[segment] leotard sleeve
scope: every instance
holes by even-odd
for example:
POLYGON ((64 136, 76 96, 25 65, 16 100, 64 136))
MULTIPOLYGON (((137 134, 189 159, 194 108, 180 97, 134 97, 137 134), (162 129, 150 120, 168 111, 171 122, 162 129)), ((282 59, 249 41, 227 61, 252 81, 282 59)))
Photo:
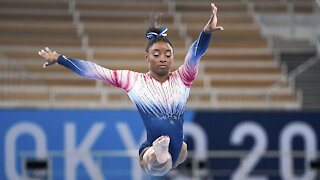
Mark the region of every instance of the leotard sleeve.
POLYGON ((124 89, 128 93, 132 88, 137 76, 137 74, 138 73, 127 70, 111 70, 100 66, 94 63, 88 61, 73 59, 62 55, 57 59, 58 64, 62 65, 80 75, 86 78, 99 80, 105 82, 110 85, 124 89))
POLYGON ((209 45, 211 37, 211 34, 206 34, 203 30, 200 35, 196 41, 192 44, 185 58, 184 63, 183 65, 178 68, 177 72, 185 85, 188 87, 190 87, 196 76, 198 72, 198 69, 199 61, 201 57, 206 51, 209 45))

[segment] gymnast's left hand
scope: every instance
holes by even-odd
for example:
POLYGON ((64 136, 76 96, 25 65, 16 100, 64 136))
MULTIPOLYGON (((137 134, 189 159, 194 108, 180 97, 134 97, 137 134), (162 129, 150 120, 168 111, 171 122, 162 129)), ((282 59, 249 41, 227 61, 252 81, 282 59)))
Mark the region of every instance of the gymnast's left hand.
POLYGON ((54 65, 57 61, 59 57, 62 54, 59 54, 55 51, 51 51, 47 46, 44 51, 44 49, 43 49, 37 53, 46 60, 46 61, 43 66, 43 68, 46 68, 48 66, 54 65))
POLYGON ((217 10, 218 10, 216 6, 214 5, 216 4, 211 3, 211 7, 212 13, 210 18, 204 29, 204 32, 208 34, 212 33, 216 31, 224 30, 225 29, 221 26, 217 26, 218 19, 217 18, 217 10))

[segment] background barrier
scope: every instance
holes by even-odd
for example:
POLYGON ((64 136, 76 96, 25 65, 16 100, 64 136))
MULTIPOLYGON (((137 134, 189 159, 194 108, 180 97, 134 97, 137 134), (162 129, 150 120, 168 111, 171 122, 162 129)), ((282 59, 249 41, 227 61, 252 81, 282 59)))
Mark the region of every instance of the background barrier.
MULTIPOLYGON (((24 164, 27 160, 38 159, 48 159, 49 174, 51 179, 66 179, 70 180, 79 179, 152 179, 140 170, 138 159, 138 148, 145 139, 144 128, 137 111, 128 110, 8 110, 2 109, 0 113, 0 141, 1 145, 0 168, 0 179, 20 179, 27 173, 24 164)), ((224 112, 202 111, 186 111, 184 128, 186 141, 190 152, 188 160, 178 168, 168 174, 167 179, 187 178, 200 179, 301 179, 311 180, 316 178, 316 171, 310 168, 309 162, 319 157, 320 120, 320 112, 224 112)))

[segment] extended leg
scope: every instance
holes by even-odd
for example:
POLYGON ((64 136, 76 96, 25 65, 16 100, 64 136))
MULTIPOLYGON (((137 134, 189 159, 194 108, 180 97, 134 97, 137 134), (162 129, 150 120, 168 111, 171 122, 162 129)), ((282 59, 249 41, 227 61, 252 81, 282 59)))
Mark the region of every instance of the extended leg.
POLYGON ((154 176, 162 176, 168 172, 172 167, 172 158, 168 150, 170 139, 168 136, 162 136, 160 137, 154 141, 152 146, 144 149, 140 156, 140 164, 142 168, 143 169, 148 173, 154 176))

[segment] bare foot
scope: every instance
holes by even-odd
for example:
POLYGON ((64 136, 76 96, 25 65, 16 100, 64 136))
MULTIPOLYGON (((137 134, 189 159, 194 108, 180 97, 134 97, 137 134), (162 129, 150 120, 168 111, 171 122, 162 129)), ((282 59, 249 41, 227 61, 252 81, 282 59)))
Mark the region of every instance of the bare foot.
POLYGON ((156 155, 157 161, 161 164, 166 162, 168 158, 168 149, 170 141, 170 137, 168 136, 160 136, 160 137, 156 139, 153 143, 153 147, 156 155))

